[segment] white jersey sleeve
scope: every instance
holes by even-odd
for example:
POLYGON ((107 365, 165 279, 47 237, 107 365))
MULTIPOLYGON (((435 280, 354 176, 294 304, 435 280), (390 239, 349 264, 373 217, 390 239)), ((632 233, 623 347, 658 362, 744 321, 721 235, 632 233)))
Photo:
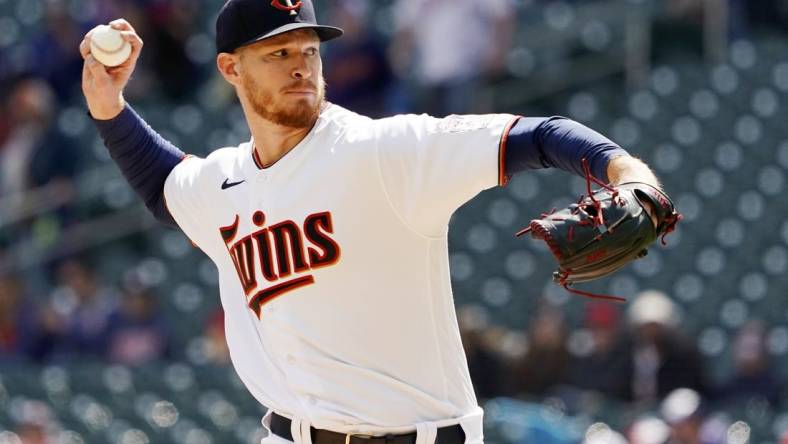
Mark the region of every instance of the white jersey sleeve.
POLYGON ((392 205, 410 228, 425 236, 442 236, 446 234, 449 220, 454 211, 481 191, 503 183, 503 159, 506 137, 510 128, 517 120, 517 116, 506 114, 491 114, 487 115, 454 115, 441 119, 423 115, 402 115, 377 121, 378 155, 380 169, 387 195, 392 205))
POLYGON ((209 238, 212 232, 206 229, 207 223, 211 218, 212 211, 208 206, 210 191, 201 185, 205 174, 206 160, 195 156, 187 156, 169 173, 164 186, 164 195, 167 208, 175 221, 192 243, 204 250, 210 247, 217 239, 209 238))

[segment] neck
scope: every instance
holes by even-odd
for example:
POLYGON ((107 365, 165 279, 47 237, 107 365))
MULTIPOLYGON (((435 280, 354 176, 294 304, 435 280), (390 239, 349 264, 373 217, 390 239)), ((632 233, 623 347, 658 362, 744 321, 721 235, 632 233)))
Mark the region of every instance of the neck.
POLYGON ((252 112, 248 112, 246 116, 254 142, 254 148, 260 161, 265 167, 275 163, 283 157, 291 150, 302 141, 311 130, 315 122, 305 128, 293 128, 279 125, 267 120, 252 112))

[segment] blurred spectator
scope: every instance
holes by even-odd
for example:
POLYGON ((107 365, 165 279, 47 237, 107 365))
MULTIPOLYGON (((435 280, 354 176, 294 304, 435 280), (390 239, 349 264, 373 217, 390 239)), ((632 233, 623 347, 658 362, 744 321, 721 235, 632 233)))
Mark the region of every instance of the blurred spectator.
POLYGON ((388 63, 384 44, 370 26, 368 3, 362 0, 340 0, 332 10, 331 17, 328 22, 335 26, 343 28, 345 32, 342 38, 331 44, 324 60, 325 77, 327 84, 327 99, 332 102, 358 113, 372 117, 381 117, 387 114, 391 107, 388 103, 392 90, 394 77, 388 63))
POLYGON ((56 415, 51 406, 39 400, 35 400, 22 399, 16 404, 12 415, 17 424, 14 434, 17 436, 22 444, 48 444, 56 442, 54 434, 60 427, 56 415))
POLYGON ((32 423, 24 423, 17 426, 15 434, 19 437, 21 444, 48 444, 52 442, 47 436, 47 434, 44 425, 32 423))
POLYGON ((110 316, 115 309, 116 297, 111 291, 101 285, 98 278, 85 264, 72 258, 61 264, 56 271, 58 286, 52 296, 51 306, 54 311, 56 322, 50 327, 58 342, 56 349, 58 358, 68 359, 78 355, 91 356, 97 358, 103 357, 107 346, 107 334, 109 327, 110 316))
POLYGON ((162 84, 156 88, 175 100, 191 99, 206 76, 200 67, 189 55, 188 47, 190 38, 198 33, 200 4, 191 0, 144 1, 142 28, 137 30, 146 42, 143 63, 150 66, 154 78, 162 84))
POLYGON ((107 332, 107 357, 110 361, 126 365, 139 365, 162 359, 169 353, 169 337, 167 323, 158 309, 157 298, 150 289, 137 286, 128 286, 122 296, 119 308, 109 316, 109 326, 107 332))
POLYGON ((597 391, 601 394, 625 401, 631 400, 631 385, 633 366, 631 348, 631 343, 628 339, 628 334, 620 328, 620 313, 618 307, 610 303, 598 302, 592 302, 586 305, 585 316, 585 326, 591 333, 593 340, 593 348, 590 354, 579 358, 573 363, 571 379, 573 385, 582 389, 597 391))
MULTIPOLYGON (((167 0, 118 0, 104 1, 92 0, 90 8, 94 15, 95 22, 106 23, 120 17, 124 18, 132 24, 138 32, 146 21, 145 13, 143 7, 147 4, 152 2, 169 1, 167 0)), ((144 36, 141 37, 145 40, 144 36)))
POLYGON ((629 307, 628 315, 630 323, 634 331, 635 340, 632 355, 634 370, 632 385, 633 400, 647 402, 662 398, 676 388, 691 388, 704 395, 707 391, 702 359, 694 344, 682 336, 678 330, 680 315, 677 308, 667 295, 655 290, 648 290, 640 293, 629 307))
POLYGON ((480 306, 466 305, 458 309, 458 320, 463 347, 466 355, 469 371, 477 398, 483 400, 502 395, 503 383, 502 373, 504 368, 502 358, 493 350, 489 346, 486 340, 485 331, 488 325, 487 315, 480 306))
POLYGON ((761 26, 765 25, 784 32, 788 31, 788 2, 781 0, 761 0, 755 1, 735 0, 740 6, 735 12, 744 12, 750 23, 754 26, 761 26))
POLYGON ((0 116, 6 116, 6 131, 0 130, 0 228, 0 245, 9 244, 21 238, 26 238, 31 234, 39 233, 37 240, 39 245, 51 244, 57 237, 49 235, 60 227, 72 223, 74 215, 71 203, 76 197, 72 179, 77 170, 79 156, 70 138, 60 131, 54 121, 56 113, 54 95, 50 86, 41 80, 32 78, 23 78, 11 83, 8 97, 0 116), (33 189, 38 189, 35 194, 26 193, 33 189), (35 230, 42 227, 46 230, 35 230))
POLYGON ((540 309, 535 318, 530 322, 528 332, 528 349, 524 357, 518 362, 513 365, 512 385, 518 395, 542 395, 568 380, 568 366, 570 357, 566 345, 567 333, 562 313, 558 309, 546 305, 540 309))
POLYGON ((704 0, 668 0, 654 4, 661 9, 661 14, 656 14, 652 26, 651 38, 653 43, 652 50, 654 59, 658 61, 677 53, 683 53, 698 57, 703 56, 703 32, 704 0))
POLYGON ((57 97, 61 103, 68 103, 80 99, 80 86, 83 62, 78 47, 84 35, 90 28, 89 24, 81 24, 69 14, 67 0, 47 0, 42 2, 44 7, 43 25, 39 29, 39 33, 33 37, 30 46, 29 65, 28 69, 37 76, 45 80, 53 89, 57 97))
POLYGON ((598 423, 589 427, 581 444, 627 444, 626 438, 618 432, 609 428, 609 426, 598 423))
POLYGON ((746 403, 752 399, 766 400, 774 407, 779 403, 782 387, 775 374, 770 362, 766 349, 765 327, 763 323, 757 320, 751 320, 742 326, 733 342, 732 353, 734 372, 733 376, 720 387, 719 395, 720 401, 731 403, 746 403))
POLYGON ((43 345, 40 341, 39 327, 34 305, 25 298, 23 282, 13 274, 6 275, 0 275, 0 362, 18 361, 27 358, 39 358, 41 354, 43 345))
POLYGON ((5 139, 0 141, 0 196, 25 191, 33 187, 38 187, 57 181, 62 186, 67 186, 76 171, 78 156, 70 138, 61 133, 53 121, 56 111, 54 96, 51 87, 41 80, 33 78, 22 78, 11 87, 9 97, 5 107, 5 113, 9 120, 5 139))
POLYGON ((662 420, 656 417, 646 416, 637 419, 629 428, 627 434, 629 444, 665 444, 670 436, 670 427, 662 420))
POLYGON ((437 116, 466 113, 472 110, 475 97, 474 93, 485 76, 493 77, 503 72, 512 35, 515 13, 513 6, 508 0, 399 0, 394 7, 396 35, 392 43, 391 60, 403 77, 412 75, 419 84, 426 89, 426 94, 419 93, 418 110, 437 116))
POLYGON ((707 418, 704 403, 700 394, 692 389, 680 388, 669 393, 662 403, 660 409, 663 418, 670 429, 668 444, 724 444, 730 442, 726 438, 728 425, 715 417, 707 418))
POLYGON ((225 365, 230 363, 230 355, 226 340, 225 333, 224 314, 222 309, 218 309, 207 319, 204 335, 206 339, 206 357, 209 362, 216 365, 225 365))
POLYGON ((703 19, 704 7, 704 0, 669 0, 665 2, 666 12, 672 17, 694 22, 701 24, 703 19))

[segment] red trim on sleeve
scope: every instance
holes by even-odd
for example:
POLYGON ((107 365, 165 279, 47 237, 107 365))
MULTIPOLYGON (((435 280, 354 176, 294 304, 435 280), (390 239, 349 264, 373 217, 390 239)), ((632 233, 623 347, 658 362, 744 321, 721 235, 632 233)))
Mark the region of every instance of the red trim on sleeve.
POLYGON ((516 123, 522 116, 516 116, 512 121, 508 123, 504 130, 500 140, 499 149, 499 156, 498 167, 499 175, 498 186, 504 186, 508 183, 508 179, 505 172, 505 157, 509 132, 516 123))

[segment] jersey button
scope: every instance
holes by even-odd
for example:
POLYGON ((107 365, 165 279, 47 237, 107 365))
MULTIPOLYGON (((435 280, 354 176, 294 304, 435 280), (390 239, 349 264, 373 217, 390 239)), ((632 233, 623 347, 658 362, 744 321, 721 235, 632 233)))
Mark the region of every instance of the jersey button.
POLYGON ((286 361, 290 364, 294 364, 295 362, 295 357, 292 355, 287 355, 286 357, 286 361))
POLYGON ((308 402, 313 405, 317 404, 317 400, 314 396, 310 395, 307 398, 308 402))

